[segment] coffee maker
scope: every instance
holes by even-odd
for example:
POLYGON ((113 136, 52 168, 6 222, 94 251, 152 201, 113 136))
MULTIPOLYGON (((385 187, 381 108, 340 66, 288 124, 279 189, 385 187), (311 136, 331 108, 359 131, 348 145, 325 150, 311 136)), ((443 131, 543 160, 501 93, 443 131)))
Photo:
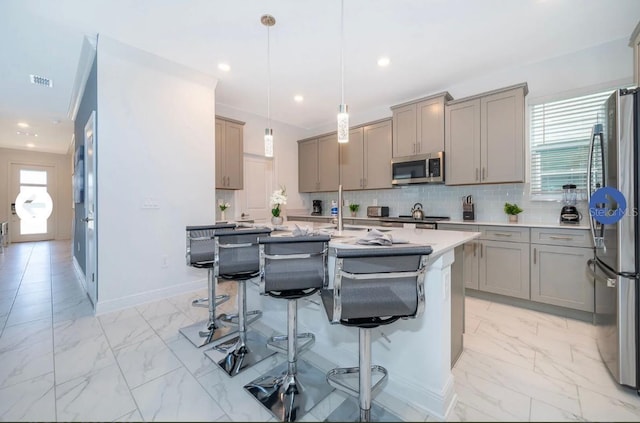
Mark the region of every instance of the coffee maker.
POLYGON ((312 200, 313 206, 313 210, 311 214, 314 215, 321 215, 322 213, 322 201, 320 200, 312 200))
POLYGON ((577 193, 575 184, 567 184, 563 186, 563 206, 561 210, 560 217, 560 223, 564 223, 577 224, 580 222, 581 216, 576 207, 577 193))

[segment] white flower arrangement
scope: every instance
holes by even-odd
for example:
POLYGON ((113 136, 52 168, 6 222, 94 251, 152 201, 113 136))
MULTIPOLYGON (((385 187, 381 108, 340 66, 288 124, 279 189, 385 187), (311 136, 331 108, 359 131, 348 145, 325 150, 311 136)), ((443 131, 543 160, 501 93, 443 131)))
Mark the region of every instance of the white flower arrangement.
POLYGON ((223 202, 219 204, 219 206, 220 210, 224 212, 226 209, 230 208, 231 205, 227 202, 223 202))
POLYGON ((279 217, 281 212, 281 205, 286 204, 287 202, 286 189, 284 186, 279 189, 274 191, 271 197, 270 202, 272 206, 271 212, 274 217, 279 217))

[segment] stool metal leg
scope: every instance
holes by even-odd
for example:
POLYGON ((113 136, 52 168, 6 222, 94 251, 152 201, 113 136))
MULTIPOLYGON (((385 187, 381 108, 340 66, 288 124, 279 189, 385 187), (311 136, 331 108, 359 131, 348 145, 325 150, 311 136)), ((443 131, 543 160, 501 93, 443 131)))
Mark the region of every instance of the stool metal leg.
POLYGON ((261 376, 243 387, 251 394, 277 418, 281 421, 289 422, 298 420, 334 390, 327 382, 323 372, 303 360, 298 360, 298 349, 297 342, 299 338, 297 331, 297 300, 291 299, 288 301, 287 342, 287 362, 280 365, 270 371, 267 375, 261 376))
MULTIPOLYGON (((180 329, 180 332, 191 342, 197 347, 200 347, 217 341, 221 341, 225 338, 234 334, 237 330, 233 328, 222 325, 218 320, 215 314, 216 310, 216 306, 226 301, 230 297, 227 295, 216 296, 216 282, 214 276, 214 268, 208 268, 208 298, 206 299, 208 304, 208 320, 200 321, 196 323, 180 329), (216 299, 213 301, 210 299, 216 299)), ((199 304, 192 304, 199 307, 202 300, 194 300, 199 304)))
POLYGON ((357 402, 353 397, 348 398, 329 415, 325 421, 332 422, 358 421, 363 422, 376 421, 391 422, 402 421, 398 417, 372 402, 372 395, 380 389, 387 376, 387 371, 383 367, 371 364, 371 328, 359 328, 359 368, 340 368, 329 371, 327 375, 327 381, 333 386, 350 394, 359 396, 357 402), (359 390, 356 391, 334 377, 340 375, 357 373, 359 373, 359 390), (384 374, 382 378, 372 387, 372 372, 384 374))
POLYGON ((230 376, 234 376, 253 365, 276 353, 270 350, 266 347, 267 341, 266 337, 254 331, 247 331, 246 300, 246 281, 240 280, 238 284, 238 334, 234 337, 228 340, 218 344, 209 350, 205 351, 205 355, 220 366, 230 376))

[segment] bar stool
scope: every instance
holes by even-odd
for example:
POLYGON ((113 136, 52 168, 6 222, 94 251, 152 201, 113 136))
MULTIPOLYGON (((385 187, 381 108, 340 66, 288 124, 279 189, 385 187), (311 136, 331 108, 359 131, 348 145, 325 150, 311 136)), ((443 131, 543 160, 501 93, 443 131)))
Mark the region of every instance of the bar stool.
POLYGON ((181 333, 197 347, 203 346, 233 333, 233 328, 222 326, 218 321, 216 314, 216 307, 229 300, 229 295, 216 295, 216 289, 218 281, 215 275, 214 267, 215 243, 214 238, 217 230, 235 228, 236 224, 216 224, 218 225, 186 226, 186 261, 188 266, 199 268, 206 268, 208 272, 208 289, 206 298, 199 298, 192 301, 192 306, 208 308, 208 319, 180 329, 181 333), (210 302, 212 298, 216 300, 210 302))
POLYGON ((325 421, 400 421, 397 416, 372 403, 372 396, 376 394, 387 379, 387 371, 384 367, 371 364, 371 329, 383 325, 390 324, 401 318, 415 318, 422 315, 425 303, 424 278, 429 255, 432 251, 430 246, 414 247, 387 247, 336 249, 335 253, 336 257, 333 288, 321 290, 321 296, 329 321, 334 324, 359 327, 359 367, 335 368, 327 372, 327 380, 329 384, 358 398, 358 404, 351 398, 346 399, 325 421), (359 390, 354 389, 343 382, 344 377, 355 373, 359 375, 359 390), (382 375, 381 379, 372 386, 372 373, 382 375))
POLYGON ((299 419, 335 389, 328 384, 324 373, 304 360, 298 360, 298 355, 312 346, 316 337, 311 333, 297 333, 297 300, 315 293, 327 285, 327 255, 329 236, 298 236, 296 237, 274 237, 260 238, 260 294, 288 300, 287 335, 270 337, 267 347, 287 355, 287 361, 272 369, 264 375, 247 384, 243 387, 266 407, 280 421, 294 421, 299 419), (304 340, 299 346, 297 340, 304 340), (286 346, 280 345, 286 341, 286 346))
POLYGON ((246 296, 246 281, 259 276, 259 256, 258 237, 268 237, 272 229, 264 228, 237 228, 233 230, 220 230, 215 233, 215 249, 216 277, 225 280, 236 281, 238 285, 237 293, 238 311, 236 315, 221 315, 220 320, 223 324, 237 326, 238 333, 235 337, 218 344, 211 349, 205 351, 205 355, 220 366, 230 376, 234 376, 249 367, 276 353, 266 348, 267 338, 254 331, 247 331, 247 325, 259 318, 263 314, 259 310, 247 311, 246 296))

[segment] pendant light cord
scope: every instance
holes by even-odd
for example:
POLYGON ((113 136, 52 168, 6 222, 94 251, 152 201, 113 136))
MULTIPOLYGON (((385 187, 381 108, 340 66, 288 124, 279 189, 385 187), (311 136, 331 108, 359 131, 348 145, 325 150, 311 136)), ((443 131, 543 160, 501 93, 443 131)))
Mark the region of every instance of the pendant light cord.
POLYGON ((341 104, 344 104, 344 0, 341 0, 341 104))
POLYGON ((270 119, 270 28, 271 27, 267 26, 267 50, 268 54, 267 61, 268 82, 267 87, 267 117, 268 121, 267 124, 269 128, 271 128, 270 119))

